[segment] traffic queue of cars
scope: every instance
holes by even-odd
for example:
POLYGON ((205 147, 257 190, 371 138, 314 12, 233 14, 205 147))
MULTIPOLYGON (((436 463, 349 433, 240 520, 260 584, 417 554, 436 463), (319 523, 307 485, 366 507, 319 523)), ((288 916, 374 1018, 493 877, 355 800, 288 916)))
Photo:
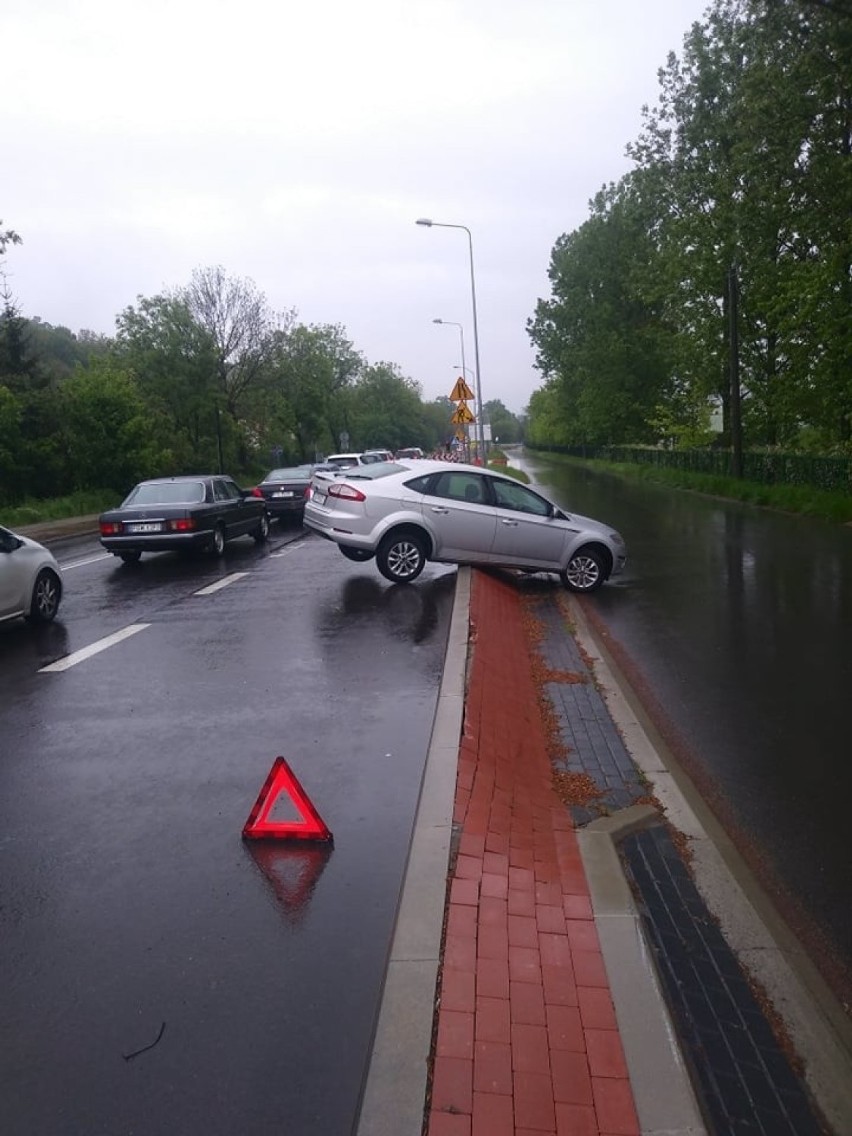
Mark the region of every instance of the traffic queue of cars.
MULTIPOLYGON (((558 572, 568 590, 589 593, 623 570, 627 558, 622 535, 604 523, 562 509, 535 490, 488 468, 423 459, 422 452, 409 449, 392 456, 387 450, 333 455, 326 462, 272 470, 257 486, 244 490, 226 475, 193 475, 140 481, 120 505, 98 517, 101 545, 126 563, 137 563, 145 552, 206 550, 221 557, 228 541, 248 534, 259 544, 267 540, 271 519, 297 518, 311 530, 337 544, 343 556, 355 562, 374 560, 380 573, 395 584, 415 581, 427 562, 502 566, 526 572, 558 572)), ((0 526, 0 623, 20 617, 43 623, 55 618, 62 596, 61 574, 56 560, 44 546, 0 526)))

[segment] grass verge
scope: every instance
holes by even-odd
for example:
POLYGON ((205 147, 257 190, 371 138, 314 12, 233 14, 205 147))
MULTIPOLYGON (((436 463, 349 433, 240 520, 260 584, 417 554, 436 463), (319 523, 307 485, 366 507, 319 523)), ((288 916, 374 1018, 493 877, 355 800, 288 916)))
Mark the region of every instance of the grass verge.
POLYGON ((0 523, 11 528, 57 520, 92 515, 115 506, 118 502, 118 497, 112 490, 79 492, 65 497, 46 500, 28 499, 19 506, 0 508, 0 523))
POLYGON ((583 459, 542 451, 535 451, 536 455, 545 456, 551 461, 591 468, 625 478, 744 502, 749 504, 812 517, 835 523, 852 523, 852 495, 822 490, 812 486, 782 485, 770 485, 727 477, 639 464, 612 463, 594 459, 583 459))

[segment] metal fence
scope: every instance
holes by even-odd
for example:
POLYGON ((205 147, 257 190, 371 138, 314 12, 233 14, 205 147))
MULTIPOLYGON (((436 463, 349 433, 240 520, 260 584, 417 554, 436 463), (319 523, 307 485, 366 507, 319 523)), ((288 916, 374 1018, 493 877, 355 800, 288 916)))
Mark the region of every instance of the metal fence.
MULTIPOLYGON (((852 493, 852 458, 828 457, 770 452, 750 451, 743 454, 743 479, 762 484, 806 486, 837 492, 852 493)), ((731 451, 722 449, 674 450, 654 447, 534 445, 526 443, 527 448, 536 451, 560 453, 579 458, 604 460, 615 463, 644 464, 711 475, 732 477, 733 456, 731 451)))

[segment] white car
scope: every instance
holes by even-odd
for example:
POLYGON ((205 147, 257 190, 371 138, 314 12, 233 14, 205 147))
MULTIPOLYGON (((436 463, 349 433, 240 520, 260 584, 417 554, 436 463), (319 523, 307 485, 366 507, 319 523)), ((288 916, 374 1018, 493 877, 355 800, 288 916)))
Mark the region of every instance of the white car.
POLYGON ((0 526, 0 623, 21 617, 34 622, 49 622, 56 616, 62 596, 62 584, 59 566, 51 553, 43 545, 0 526))
POLYGON ((376 455, 371 455, 365 452, 353 452, 330 455, 325 459, 325 464, 333 464, 337 466, 341 469, 346 469, 358 466, 378 463, 384 459, 376 455))
POLYGON ((304 514, 304 525, 337 544, 344 556, 356 562, 375 558, 379 571, 392 582, 410 582, 419 575, 427 561, 503 566, 527 572, 558 572, 567 588, 577 592, 593 592, 627 563, 623 537, 607 524, 565 511, 534 490, 509 477, 481 467, 418 459, 350 468, 342 473, 314 472, 304 514))

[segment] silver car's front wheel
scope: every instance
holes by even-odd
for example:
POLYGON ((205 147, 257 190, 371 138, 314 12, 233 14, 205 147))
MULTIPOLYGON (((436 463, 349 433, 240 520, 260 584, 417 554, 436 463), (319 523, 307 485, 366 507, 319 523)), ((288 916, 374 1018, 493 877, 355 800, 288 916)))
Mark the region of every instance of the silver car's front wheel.
POLYGON ((405 583, 413 581, 422 571, 426 561, 425 549, 421 540, 415 534, 402 533, 398 535, 392 534, 384 539, 377 550, 376 559, 377 566, 382 575, 390 581, 405 583))
POLYGON ((561 574, 564 585, 570 591, 582 593, 589 593, 598 589, 603 583, 606 578, 606 569, 601 555, 592 549, 580 549, 573 555, 566 568, 561 574))

